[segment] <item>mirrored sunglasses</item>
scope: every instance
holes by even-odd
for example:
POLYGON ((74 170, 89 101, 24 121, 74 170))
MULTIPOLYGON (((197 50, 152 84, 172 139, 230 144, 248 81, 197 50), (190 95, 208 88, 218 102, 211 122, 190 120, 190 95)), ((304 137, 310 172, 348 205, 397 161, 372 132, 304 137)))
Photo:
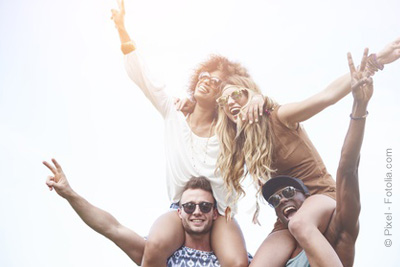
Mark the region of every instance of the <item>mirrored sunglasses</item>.
POLYGON ((300 191, 292 186, 288 186, 283 189, 278 193, 271 196, 268 200, 269 205, 275 208, 279 205, 283 195, 286 199, 291 199, 295 196, 296 192, 296 191, 300 191))
POLYGON ((192 214, 196 209, 196 206, 199 206, 200 211, 203 213, 209 213, 212 209, 214 206, 214 204, 209 202, 201 202, 197 204, 192 202, 188 202, 181 205, 182 206, 184 211, 188 214, 192 214))
POLYGON ((244 88, 233 91, 230 95, 225 95, 220 97, 216 99, 217 104, 221 107, 223 107, 228 103, 229 97, 236 101, 240 99, 243 95, 243 94, 246 89, 242 89, 244 88))

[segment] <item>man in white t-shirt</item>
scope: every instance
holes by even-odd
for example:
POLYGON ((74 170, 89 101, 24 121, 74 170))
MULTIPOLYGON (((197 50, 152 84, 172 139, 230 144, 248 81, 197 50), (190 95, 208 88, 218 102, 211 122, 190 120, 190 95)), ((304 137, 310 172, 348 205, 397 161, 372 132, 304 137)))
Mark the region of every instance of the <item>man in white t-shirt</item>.
MULTIPOLYGON (((217 258, 211 249, 210 237, 212 225, 217 216, 216 202, 212 192, 210 182, 204 177, 192 177, 186 184, 179 204, 178 213, 185 231, 185 244, 173 254, 167 261, 167 266, 220 266, 217 258)), ((54 175, 48 177, 46 183, 50 190, 54 189, 61 197, 65 198, 85 223, 94 230, 111 240, 127 254, 136 264, 140 265, 141 263, 146 240, 141 236, 128 228, 122 225, 109 213, 92 205, 71 188, 61 167, 54 158, 52 159, 53 165, 47 162, 42 162, 47 166, 54 175)))

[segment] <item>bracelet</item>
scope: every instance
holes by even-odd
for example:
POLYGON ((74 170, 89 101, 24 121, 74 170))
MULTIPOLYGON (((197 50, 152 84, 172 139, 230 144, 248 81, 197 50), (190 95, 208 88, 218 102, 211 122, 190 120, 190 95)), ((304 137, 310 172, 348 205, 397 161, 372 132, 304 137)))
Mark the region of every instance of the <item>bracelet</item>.
POLYGON ((377 69, 382 70, 384 69, 384 65, 378 62, 376 55, 377 54, 372 54, 368 56, 368 60, 367 63, 377 69))
POLYGON ((369 114, 368 110, 367 112, 366 110, 366 114, 360 117, 353 117, 351 113, 350 114, 350 118, 353 120, 361 120, 366 119, 366 118, 369 114))
POLYGON ((127 41, 129 42, 122 43, 121 46, 121 51, 122 51, 124 55, 128 54, 135 50, 136 50, 136 48, 133 42, 131 41, 127 41))

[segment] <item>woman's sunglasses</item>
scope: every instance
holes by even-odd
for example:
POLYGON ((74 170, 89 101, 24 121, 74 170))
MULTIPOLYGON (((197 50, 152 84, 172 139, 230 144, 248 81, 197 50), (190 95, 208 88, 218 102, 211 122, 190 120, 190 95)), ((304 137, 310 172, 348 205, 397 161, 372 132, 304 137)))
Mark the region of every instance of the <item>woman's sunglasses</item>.
POLYGON ((285 197, 287 199, 291 199, 295 196, 296 192, 296 191, 300 191, 292 186, 288 186, 283 189, 278 193, 271 196, 268 200, 269 205, 275 208, 279 205, 282 198, 281 196, 285 197))
POLYGON ((239 89, 234 91, 229 95, 224 95, 216 99, 217 104, 221 107, 224 107, 227 103, 230 97, 234 100, 236 101, 240 99, 243 95, 244 91, 246 91, 246 89, 239 89))
POLYGON ((209 72, 201 72, 198 77, 198 81, 201 81, 205 79, 208 79, 210 84, 213 88, 219 88, 222 82, 219 78, 211 76, 209 72))
POLYGON ((184 211, 188 214, 192 214, 196 209, 196 206, 199 206, 200 211, 203 213, 209 213, 212 209, 214 206, 214 204, 209 202, 201 202, 197 204, 192 202, 188 202, 181 205, 182 206, 184 211))

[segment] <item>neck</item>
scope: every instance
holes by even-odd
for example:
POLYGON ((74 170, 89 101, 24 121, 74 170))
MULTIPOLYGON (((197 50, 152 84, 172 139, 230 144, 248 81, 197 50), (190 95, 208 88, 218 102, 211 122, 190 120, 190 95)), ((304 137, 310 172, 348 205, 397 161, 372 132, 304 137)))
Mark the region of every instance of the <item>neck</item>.
POLYGON ((193 112, 188 117, 187 121, 190 128, 192 132, 201 137, 206 137, 210 138, 214 133, 214 128, 216 121, 215 116, 216 116, 215 112, 215 108, 205 107, 197 104, 193 112))
POLYGON ((215 106, 206 105, 202 105, 198 103, 195 107, 193 113, 190 115, 192 116, 191 121, 193 125, 204 125, 211 124, 216 116, 216 113, 215 106))
POLYGON ((212 251, 211 246, 211 242, 210 233, 203 234, 199 235, 185 233, 185 241, 184 246, 194 249, 202 251, 206 251, 208 252, 212 251))

